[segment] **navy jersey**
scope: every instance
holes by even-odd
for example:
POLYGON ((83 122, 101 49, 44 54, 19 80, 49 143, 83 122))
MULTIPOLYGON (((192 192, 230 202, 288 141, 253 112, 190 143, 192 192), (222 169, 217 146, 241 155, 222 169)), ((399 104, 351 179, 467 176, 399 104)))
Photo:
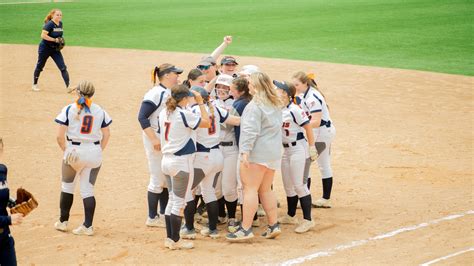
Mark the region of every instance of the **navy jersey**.
MULTIPOLYGON (((233 107, 237 113, 236 116, 242 116, 244 110, 247 105, 250 101, 249 99, 243 98, 239 98, 233 103, 233 107)), ((235 137, 237 145, 237 146, 239 145, 240 131, 240 125, 234 127, 235 137)))
POLYGON ((7 207, 9 199, 9 190, 7 184, 7 168, 4 164, 0 164, 0 249, 8 246, 9 236, 10 233, 9 226, 11 223, 8 212, 7 211, 7 207))
MULTIPOLYGON (((48 36, 52 38, 56 38, 64 36, 63 35, 63 25, 62 21, 57 25, 51 20, 44 24, 43 29, 43 30, 48 32, 48 36)), ((41 44, 42 43, 54 48, 57 44, 54 42, 47 41, 43 39, 42 40, 41 44)))

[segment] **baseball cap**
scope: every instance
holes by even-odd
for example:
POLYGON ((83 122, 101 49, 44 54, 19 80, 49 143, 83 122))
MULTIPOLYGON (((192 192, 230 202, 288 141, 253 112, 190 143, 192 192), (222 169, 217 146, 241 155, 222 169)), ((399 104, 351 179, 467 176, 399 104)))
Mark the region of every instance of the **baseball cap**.
POLYGON ((285 91, 288 95, 290 95, 290 91, 289 87, 284 81, 282 82, 276 81, 278 80, 273 80, 273 84, 279 89, 281 89, 285 91))
POLYGON ((199 92, 200 93, 202 98, 206 100, 210 99, 209 98, 209 94, 203 87, 197 86, 192 86, 190 90, 193 91, 199 92))
POLYGON ((174 72, 178 74, 184 73, 183 72, 184 70, 173 65, 171 67, 163 68, 165 69, 160 69, 158 74, 160 77, 168 73, 174 72))
POLYGON ((241 75, 246 75, 250 76, 252 74, 256 72, 260 72, 260 68, 254 65, 244 65, 239 73, 241 75))
POLYGON ((199 66, 206 66, 215 65, 216 63, 215 59, 211 56, 205 56, 203 57, 202 57, 198 65, 199 66))
POLYGON ((234 64, 238 65, 238 64, 235 58, 231 56, 225 56, 221 61, 221 65, 230 64, 234 64))
POLYGON ((175 100, 179 102, 180 101, 184 98, 187 97, 194 97, 194 94, 184 85, 177 85, 177 86, 172 88, 171 91, 171 95, 175 100))
POLYGON ((225 74, 221 74, 217 77, 216 84, 219 84, 231 87, 232 82, 233 80, 233 77, 229 75, 225 74))

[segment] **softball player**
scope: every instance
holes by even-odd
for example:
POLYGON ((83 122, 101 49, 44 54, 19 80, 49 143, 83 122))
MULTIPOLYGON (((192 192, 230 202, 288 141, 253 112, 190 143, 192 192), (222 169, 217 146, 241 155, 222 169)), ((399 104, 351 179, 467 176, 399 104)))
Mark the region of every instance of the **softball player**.
MULTIPOLYGON (((10 233, 9 225, 17 225, 22 223, 23 218, 23 214, 17 213, 9 215, 7 210, 10 200, 10 194, 8 186, 7 177, 7 168, 4 164, 0 163, 0 265, 17 265, 17 264, 14 240, 10 233)), ((0 160, 3 154, 3 142, 1 137, 0 140, 0 160)))
MULTIPOLYGON (((204 100, 206 110, 209 115, 210 123, 210 128, 204 129, 198 129, 196 133, 196 142, 197 150, 194 161, 194 178, 192 188, 193 190, 199 183, 203 199, 206 205, 208 214, 209 226, 201 229, 201 234, 213 238, 220 237, 217 228, 219 208, 216 195, 215 184, 219 174, 223 168, 224 161, 222 153, 219 148, 219 142, 220 128, 218 123, 230 125, 239 125, 241 119, 231 115, 224 109, 213 105, 209 100, 209 94, 203 87, 192 87, 192 91, 198 92, 204 100)), ((196 202, 189 196, 185 210, 185 225, 182 226, 181 235, 184 238, 195 239, 194 219, 194 215, 196 211, 196 202)), ((191 109, 195 114, 200 114, 200 107, 195 103, 191 109)))
MULTIPOLYGON (((310 118, 310 123, 313 128, 313 131, 315 139, 315 145, 318 155, 317 160, 321 174, 322 179, 323 195, 322 197, 313 203, 313 207, 324 208, 330 208, 331 206, 329 199, 331 194, 333 180, 333 176, 330 159, 330 154, 331 144, 336 134, 336 130, 331 120, 325 98, 318 88, 312 77, 303 72, 298 72, 293 75, 293 84, 295 85, 297 92, 302 94, 301 100, 302 100, 301 106, 307 113, 310 118)), ((310 180, 308 177, 308 184, 310 184, 310 180)), ((309 168, 309 163, 306 167, 309 168)))
POLYGON ((61 72, 64 81, 66 86, 67 91, 69 92, 69 75, 61 52, 56 50, 58 38, 63 36, 63 31, 62 14, 61 10, 57 9, 52 9, 46 17, 44 23, 43 29, 41 35, 42 40, 39 45, 38 54, 38 59, 34 73, 34 77, 32 89, 34 91, 39 91, 38 85, 37 85, 40 74, 44 67, 48 58, 51 57, 54 61, 61 72))
POLYGON ((219 73, 217 69, 216 61, 222 53, 227 47, 229 45, 232 43, 232 36, 225 36, 222 43, 213 51, 211 55, 209 55, 202 57, 200 62, 198 63, 197 68, 201 70, 205 75, 206 77, 206 82, 211 83, 219 73))
MULTIPOLYGON (((220 124, 221 129, 220 132, 220 148, 224 157, 224 168, 217 181, 216 189, 219 205, 219 222, 222 224, 228 222, 225 211, 225 205, 231 206, 238 199, 237 190, 237 171, 238 147, 235 139, 234 126, 224 124, 220 124)), ((215 101, 215 105, 230 112, 233 108, 234 99, 230 94, 230 87, 234 77, 224 74, 217 76, 216 85, 217 98, 215 101)), ((231 209, 231 210, 235 219, 235 209, 231 209)))
POLYGON ((283 182, 287 198, 288 211, 286 215, 277 220, 282 224, 297 224, 299 220, 295 217, 298 200, 299 198, 304 218, 298 227, 295 228, 295 232, 300 233, 308 232, 314 226, 314 222, 311 217, 311 195, 309 189, 304 183, 304 169, 306 160, 309 156, 308 150, 310 149, 307 142, 314 143, 314 138, 312 128, 309 119, 304 111, 297 105, 293 102, 296 91, 294 85, 288 82, 284 82, 272 81, 277 88, 279 96, 286 106, 282 111, 282 117, 283 121, 282 128, 282 138, 284 150, 281 163, 281 170, 283 182), (305 140, 304 131, 308 140, 305 140))
POLYGON ((59 146, 64 152, 62 168, 62 184, 60 200, 60 219, 54 225, 57 230, 66 232, 68 223, 70 210, 73 202, 73 196, 75 183, 78 179, 80 183, 81 196, 83 200, 85 215, 85 222, 72 232, 77 235, 86 235, 91 236, 94 234, 92 225, 96 202, 94 195, 94 187, 102 162, 102 152, 105 148, 109 140, 110 135, 109 126, 112 122, 110 116, 99 105, 92 103, 92 97, 95 93, 95 89, 92 83, 88 81, 81 81, 76 89, 79 98, 75 102, 64 107, 55 120, 59 125, 57 137, 57 142, 59 146))
POLYGON ((165 241, 165 247, 172 249, 188 249, 193 248, 193 242, 180 241, 180 230, 183 212, 185 207, 185 199, 191 197, 191 188, 193 181, 193 162, 196 149, 194 141, 195 135, 194 131, 199 127, 204 128, 209 128, 210 124, 209 117, 204 106, 203 100, 200 94, 196 92, 192 93, 185 85, 176 85, 171 90, 171 96, 166 103, 166 107, 160 112, 159 119, 161 147, 163 156, 162 161, 162 171, 166 178, 169 190, 170 199, 166 208, 165 215, 167 238, 165 241), (189 98, 194 96, 202 114, 196 114, 187 109, 189 98))
POLYGON ((268 218, 268 227, 261 236, 269 239, 277 237, 281 232, 277 219, 277 200, 271 188, 273 181, 274 174, 276 169, 280 168, 281 160, 281 146, 274 144, 282 142, 281 130, 282 120, 281 109, 283 105, 276 92, 271 81, 267 75, 263 73, 258 72, 251 75, 249 87, 253 98, 244 111, 241 122, 241 128, 239 148, 240 154, 240 175, 243 186, 243 217, 242 224, 236 232, 228 234, 226 238, 230 241, 238 241, 254 238, 251 227, 252 221, 257 208, 259 197, 261 201, 268 218))
POLYGON ((160 144, 158 128, 158 117, 160 113, 165 107, 165 103, 170 94, 170 88, 178 83, 178 76, 184 71, 170 64, 164 64, 154 68, 152 78, 154 86, 145 95, 142 102, 138 116, 138 120, 143 130, 142 137, 145 150, 148 161, 148 165, 150 174, 150 181, 147 189, 148 215, 145 225, 152 227, 166 227, 164 217, 165 211, 169 196, 166 186, 166 181, 162 173, 161 166, 162 155, 160 149, 160 144), (160 202, 160 216, 157 211, 158 202, 160 202), (155 85, 157 77, 159 81, 159 85, 155 85))
POLYGON ((236 68, 238 64, 235 58, 231 56, 225 56, 221 61, 220 69, 220 73, 223 74, 229 75, 235 78, 238 76, 236 72, 236 68))

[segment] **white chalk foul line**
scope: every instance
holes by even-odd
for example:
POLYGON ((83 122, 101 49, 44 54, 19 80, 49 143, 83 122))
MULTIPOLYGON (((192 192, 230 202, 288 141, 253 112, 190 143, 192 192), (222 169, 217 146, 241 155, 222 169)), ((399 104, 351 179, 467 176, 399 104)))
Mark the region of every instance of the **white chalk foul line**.
POLYGON ((299 264, 316 258, 330 256, 334 254, 338 251, 340 251, 364 245, 370 241, 379 240, 392 237, 404 232, 412 231, 432 225, 445 221, 457 219, 465 216, 474 214, 474 210, 470 210, 463 213, 451 215, 430 221, 407 227, 405 227, 389 232, 382 234, 369 238, 361 240, 352 241, 352 242, 336 246, 336 247, 320 251, 304 256, 285 261, 280 264, 283 265, 290 265, 299 264))
POLYGON ((474 247, 472 247, 470 248, 465 250, 459 251, 455 253, 442 257, 438 258, 422 264, 419 265, 422 266, 428 266, 434 263, 436 263, 440 261, 445 260, 449 258, 457 256, 467 252, 474 251, 474 247))

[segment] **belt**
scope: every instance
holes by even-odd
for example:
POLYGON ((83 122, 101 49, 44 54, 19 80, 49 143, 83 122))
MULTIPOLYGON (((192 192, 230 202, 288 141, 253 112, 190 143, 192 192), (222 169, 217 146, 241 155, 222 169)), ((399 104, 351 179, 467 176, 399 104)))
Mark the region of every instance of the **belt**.
POLYGON ((233 146, 234 144, 235 143, 231 141, 229 142, 220 142, 220 145, 223 146, 233 146))
POLYGON ((217 149, 219 148, 219 144, 216 145, 210 148, 208 148, 199 143, 197 143, 196 147, 196 151, 199 152, 209 152, 213 149, 217 149))
MULTIPOLYGON (((83 143, 79 142, 71 141, 72 146, 73 145, 79 146, 83 143)), ((98 145, 100 144, 100 141, 95 141, 97 142, 93 142, 93 144, 98 145)))
POLYGON ((330 121, 321 120, 320 127, 323 126, 325 126, 329 128, 330 126, 331 128, 331 121, 329 120, 330 121))
MULTIPOLYGON (((81 144, 81 142, 78 142, 74 141, 67 136, 66 137, 67 141, 70 141, 72 145, 80 146, 81 144)), ((94 142, 95 145, 99 145, 100 143, 100 141, 98 141, 94 142)))
POLYGON ((305 139, 304 136, 304 134, 300 132, 297 135, 297 140, 293 142, 286 144, 287 143, 283 143, 283 147, 286 148, 290 147, 291 146, 295 146, 297 145, 297 141, 302 140, 300 139, 305 139))
POLYGON ((283 147, 286 148, 290 147, 291 146, 296 146, 297 142, 297 141, 293 142, 287 144, 283 143, 283 147))

